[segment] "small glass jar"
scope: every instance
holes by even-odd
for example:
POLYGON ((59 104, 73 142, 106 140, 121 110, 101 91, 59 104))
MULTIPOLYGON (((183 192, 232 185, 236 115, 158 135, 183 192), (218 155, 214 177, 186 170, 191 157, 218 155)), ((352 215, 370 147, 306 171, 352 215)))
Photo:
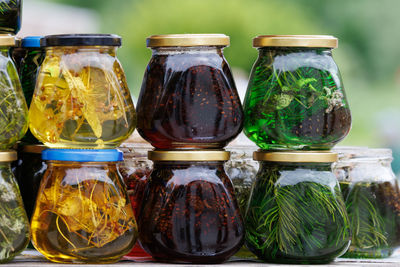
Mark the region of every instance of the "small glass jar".
POLYGON ((94 263, 99 264, 116 262, 131 250, 135 243, 138 232, 136 222, 130 202, 120 174, 117 167, 117 163, 123 160, 122 152, 114 149, 101 150, 57 149, 47 149, 42 152, 42 158, 47 161, 47 170, 42 179, 31 224, 33 246, 48 259, 54 262, 65 263, 94 263))
POLYGON ((2 33, 17 34, 21 27, 21 18, 22 0, 2 0, 0 3, 0 33, 2 33))
POLYGON ((9 164, 17 159, 17 152, 9 150, 7 151, 0 151, 0 229, 0 263, 4 263, 11 260, 25 249, 29 242, 30 234, 29 222, 25 211, 17 183, 16 183, 14 175, 9 164))
POLYGON ((201 151, 149 151, 149 158, 155 162, 147 185, 139 218, 140 240, 143 247, 154 259, 164 262, 191 263, 201 264, 218 263, 224 262, 237 252, 243 244, 244 228, 238 205, 235 198, 233 185, 224 170, 224 162, 229 159, 229 152, 205 150, 201 151))
POLYGON ((20 189, 22 198, 27 215, 29 220, 31 219, 35 205, 35 203, 39 189, 41 180, 47 168, 46 162, 42 159, 41 155, 42 151, 47 148, 43 145, 18 145, 18 160, 16 163, 15 173, 16 179, 20 189))
POLYGON ((253 67, 244 103, 245 116, 244 129, 245 134, 263 150, 294 150, 301 149, 308 150, 313 149, 320 150, 330 149, 347 135, 351 127, 351 116, 338 68, 332 57, 332 49, 337 47, 339 41, 331 36, 264 35, 254 38, 253 46, 258 48, 259 56, 253 67))
POLYGON ((152 48, 153 54, 145 73, 137 107, 138 115, 138 131, 140 135, 158 149, 174 149, 223 148, 241 132, 242 128, 243 112, 241 104, 229 66, 223 55, 222 49, 229 45, 229 37, 222 34, 175 34, 171 35, 157 35, 147 38, 147 47, 152 48))
MULTIPOLYGON (((21 48, 25 50, 26 52, 20 63, 20 79, 23 91, 27 104, 30 105, 34 91, 38 74, 39 68, 43 61, 45 56, 45 52, 43 47, 41 47, 40 42, 41 36, 29 36, 22 39, 21 44, 21 48)), ((38 144, 40 143, 32 134, 28 128, 26 135, 20 140, 26 144, 38 144)))
POLYGON ((382 258, 389 257, 396 248, 400 246, 400 191, 398 182, 391 168, 392 157, 392 153, 390 149, 372 149, 357 147, 351 148, 341 148, 335 149, 339 154, 339 160, 334 166, 334 172, 338 178, 343 195, 346 203, 347 211, 349 216, 352 233, 351 245, 346 253, 342 257, 355 258, 382 258))
MULTIPOLYGON (((130 199, 135 217, 137 222, 139 219, 139 213, 144 193, 153 165, 152 161, 147 158, 147 152, 153 149, 149 144, 133 143, 124 143, 119 148, 124 154, 124 162, 120 165, 119 170, 126 185, 128 195, 130 199)), ((137 260, 144 261, 152 259, 150 255, 144 251, 139 242, 137 242, 130 253, 125 256, 124 259, 137 260)))
POLYGON ((36 138, 47 146, 53 148, 97 148, 101 149, 114 148, 130 136, 135 127, 136 119, 134 107, 121 65, 116 57, 116 50, 121 44, 121 38, 115 35, 101 34, 79 34, 77 35, 53 35, 42 38, 41 43, 45 48, 46 56, 41 66, 29 111, 30 117, 30 130, 36 138))
POLYGON ((12 148, 15 143, 23 137, 27 130, 28 126, 27 115, 28 117, 28 110, 19 79, 17 71, 9 53, 10 47, 14 46, 16 42, 13 36, 5 34, 0 34, 0 112, 0 150, 12 148))
POLYGON ((245 217, 246 235, 246 246, 262 260, 269 262, 306 264, 329 263, 346 251, 350 242, 350 226, 349 221, 339 185, 331 169, 332 162, 337 161, 337 154, 330 152, 254 152, 254 159, 260 162, 260 168, 256 176, 257 180, 252 190, 251 197, 245 217))

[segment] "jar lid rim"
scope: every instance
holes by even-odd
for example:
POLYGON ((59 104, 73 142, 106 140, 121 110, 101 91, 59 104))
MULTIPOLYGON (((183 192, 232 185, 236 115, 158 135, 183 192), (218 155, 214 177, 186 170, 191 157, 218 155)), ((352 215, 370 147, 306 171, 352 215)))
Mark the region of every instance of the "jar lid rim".
POLYGON ((148 152, 148 159, 155 161, 225 161, 229 160, 230 156, 230 152, 222 150, 199 150, 193 151, 195 150, 175 151, 167 151, 165 150, 161 151, 153 150, 148 152))
POLYGON ((0 152, 0 162, 11 162, 17 160, 17 152, 14 150, 3 150, 1 151, 0 152))
POLYGON ((230 37, 224 34, 166 34, 162 35, 155 35, 149 36, 146 40, 146 47, 180 47, 203 46, 229 46, 230 42, 230 37))
POLYGON ((25 36, 21 41, 21 47, 31 48, 29 47, 35 48, 39 48, 41 47, 41 43, 40 43, 43 36, 25 36))
POLYGON ((13 35, 9 34, 0 34, 0 47, 12 47, 16 45, 16 39, 13 35))
POLYGON ((42 159, 45 160, 65 161, 84 162, 110 162, 123 161, 123 153, 117 149, 47 149, 42 151, 42 159))
POLYGON ((41 144, 36 144, 34 145, 22 145, 20 146, 22 151, 28 153, 35 153, 40 154, 44 150, 48 148, 45 145, 41 144))
POLYGON ((253 39, 253 47, 312 47, 319 48, 317 47, 326 48, 338 48, 338 40, 336 37, 329 35, 259 35, 253 39))
POLYGON ((121 46, 122 40, 120 36, 113 34, 60 34, 58 35, 48 35, 41 38, 41 46, 45 47, 60 46, 117 46, 121 46))
POLYGON ((338 154, 334 152, 328 151, 295 151, 275 152, 255 151, 253 154, 253 159, 259 161, 282 162, 299 162, 308 163, 325 163, 336 162, 338 158, 338 154))

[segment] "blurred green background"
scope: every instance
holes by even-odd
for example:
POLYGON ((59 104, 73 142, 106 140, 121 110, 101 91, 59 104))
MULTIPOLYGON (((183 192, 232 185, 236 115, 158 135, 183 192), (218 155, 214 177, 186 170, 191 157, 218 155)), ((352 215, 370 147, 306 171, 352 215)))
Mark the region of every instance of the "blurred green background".
POLYGON ((341 70, 346 91, 353 114, 353 127, 350 134, 340 145, 379 146, 399 147, 400 136, 400 71, 399 67, 400 53, 399 45, 400 41, 400 19, 398 13, 400 9, 400 0, 336 0, 332 1, 316 0, 192 0, 78 0, 46 0, 50 2, 56 2, 83 7, 94 10, 99 14, 101 32, 120 34, 123 38, 123 47, 118 51, 118 56, 124 67, 132 93, 137 98, 146 65, 152 53, 145 45, 145 38, 153 34, 184 33, 225 33, 231 37, 231 46, 225 49, 225 56, 236 73, 243 73, 246 79, 257 56, 257 50, 252 47, 252 37, 261 34, 329 34, 339 38, 339 48, 334 51, 334 56, 341 70))

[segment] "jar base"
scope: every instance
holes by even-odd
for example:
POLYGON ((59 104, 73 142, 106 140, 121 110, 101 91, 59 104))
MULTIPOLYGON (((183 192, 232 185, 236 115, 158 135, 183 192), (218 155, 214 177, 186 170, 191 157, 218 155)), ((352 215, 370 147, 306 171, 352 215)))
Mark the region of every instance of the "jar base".
POLYGON ((68 256, 56 255, 58 256, 52 255, 45 255, 45 256, 49 261, 57 263, 66 264, 110 264, 118 262, 122 257, 120 256, 116 257, 112 257, 104 259, 95 258, 91 259, 81 259, 68 256))
POLYGON ((56 149, 114 149, 118 147, 121 143, 120 142, 106 143, 65 143, 59 142, 52 144, 54 143, 46 143, 45 141, 44 145, 49 148, 56 149))
POLYGON ((385 258, 390 257, 393 253, 395 251, 391 248, 377 249, 355 249, 349 248, 349 249, 345 254, 340 257, 343 258, 360 258, 358 259, 365 258, 377 258, 377 259, 381 258, 385 258))

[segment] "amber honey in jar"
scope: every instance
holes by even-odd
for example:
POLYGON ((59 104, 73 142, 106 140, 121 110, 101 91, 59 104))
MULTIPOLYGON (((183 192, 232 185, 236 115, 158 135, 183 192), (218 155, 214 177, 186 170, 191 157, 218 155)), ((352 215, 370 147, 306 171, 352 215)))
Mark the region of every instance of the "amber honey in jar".
POLYGON ((52 35, 42 38, 41 44, 45 49, 46 55, 40 70, 30 108, 30 129, 34 136, 48 147, 57 148, 87 148, 100 149, 115 148, 132 134, 136 124, 135 110, 126 81, 124 72, 116 56, 116 50, 121 44, 121 38, 115 35, 103 34, 79 34, 75 35, 52 35))
POLYGON ((170 35, 158 35, 150 36, 147 40, 147 47, 152 49, 152 56, 145 73, 137 107, 138 115, 138 131, 140 135, 158 149, 187 149, 210 148, 223 148, 241 132, 243 120, 243 112, 241 104, 229 66, 223 55, 223 49, 229 45, 229 37, 222 34, 174 34, 170 35))
POLYGON ((130 252, 135 243, 138 234, 136 222, 130 202, 121 176, 116 165, 123 160, 122 152, 114 149, 96 150, 62 149, 47 149, 42 152, 42 158, 47 161, 47 170, 42 179, 31 223, 32 235, 32 241, 36 249, 51 261, 61 263, 93 263, 100 264, 116 262, 124 255, 130 252))
POLYGON ((242 220, 232 184, 224 169, 224 162, 229 159, 229 152, 223 151, 199 150, 195 151, 149 151, 149 158, 155 163, 147 183, 139 216, 140 241, 142 246, 154 259, 165 262, 207 264, 214 263, 220 263, 226 261, 240 249, 243 243, 244 229, 242 220))

